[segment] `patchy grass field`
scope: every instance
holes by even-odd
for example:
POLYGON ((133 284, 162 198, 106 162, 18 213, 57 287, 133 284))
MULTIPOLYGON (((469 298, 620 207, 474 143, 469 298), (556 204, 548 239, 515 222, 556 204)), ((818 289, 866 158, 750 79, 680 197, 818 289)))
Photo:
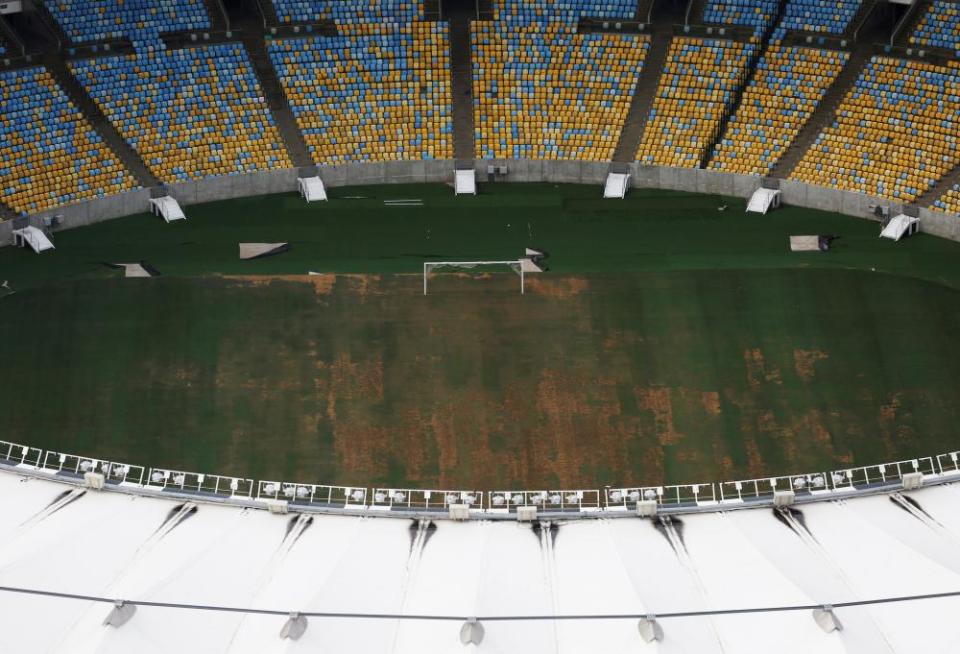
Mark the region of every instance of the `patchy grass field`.
POLYGON ((415 275, 256 278, 171 278, 74 282, 4 299, 0 337, 3 377, 19 389, 0 398, 0 427, 7 439, 123 460, 269 478, 442 487, 578 486, 758 476, 904 457, 956 447, 952 428, 960 417, 960 355, 951 337, 960 327, 958 292, 925 282, 853 271, 708 271, 552 276, 530 282, 528 295, 520 297, 515 276, 436 277, 426 299, 415 275))
POLYGON ((598 202, 596 188, 505 187, 462 203, 440 187, 352 191, 367 196, 425 198, 424 209, 385 209, 375 197, 310 207, 279 197, 196 207, 185 225, 166 226, 143 216, 60 234, 56 253, 42 258, 9 249, 0 252, 0 276, 19 290, 0 301, 0 439, 148 465, 266 478, 334 483, 434 487, 568 487, 728 479, 848 466, 955 449, 960 410, 960 270, 958 245, 923 235, 899 244, 878 241, 876 224, 792 208, 764 217, 745 217, 737 200, 664 193, 633 193, 627 202, 598 202), (526 243, 550 249, 554 271, 528 282, 528 295, 520 296, 515 275, 436 275, 425 298, 417 271, 425 258, 517 257, 526 243), (834 253, 797 255, 785 251, 789 233, 842 234, 834 253), (246 263, 236 259, 237 240, 293 241, 289 254, 246 263), (145 260, 165 273, 160 278, 124 280, 100 263, 145 260), (303 276, 307 269, 359 274, 303 276))

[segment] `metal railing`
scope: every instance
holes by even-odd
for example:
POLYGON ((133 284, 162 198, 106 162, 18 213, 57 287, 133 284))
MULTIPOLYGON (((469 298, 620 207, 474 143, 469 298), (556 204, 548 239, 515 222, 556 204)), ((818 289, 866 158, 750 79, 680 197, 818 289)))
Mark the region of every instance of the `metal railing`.
POLYGON ((0 440, 0 469, 77 482, 84 480, 88 472, 103 475, 105 487, 130 493, 179 496, 266 508, 272 502, 284 501, 293 510, 332 512, 380 512, 384 514, 446 516, 452 505, 466 505, 471 513, 492 518, 507 517, 521 507, 536 507, 539 515, 570 518, 608 514, 612 516, 635 510, 640 502, 655 502, 661 512, 691 512, 773 505, 776 492, 791 491, 797 502, 837 499, 868 493, 900 491, 905 475, 919 475, 926 485, 960 480, 960 451, 893 462, 783 476, 696 484, 614 487, 601 489, 479 490, 452 490, 338 486, 252 479, 141 466, 38 448, 0 440))

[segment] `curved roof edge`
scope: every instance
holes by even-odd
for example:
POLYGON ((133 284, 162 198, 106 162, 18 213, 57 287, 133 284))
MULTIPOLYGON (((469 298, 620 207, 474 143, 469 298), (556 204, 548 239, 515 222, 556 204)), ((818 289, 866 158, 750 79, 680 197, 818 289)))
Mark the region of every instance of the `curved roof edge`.
POLYGON ((779 507, 906 490, 960 480, 960 451, 883 464, 758 479, 692 484, 591 489, 477 490, 425 489, 337 486, 268 480, 258 480, 158 468, 152 468, 42 449, 0 440, 0 471, 125 494, 187 500, 263 509, 278 513, 297 512, 463 520, 474 518, 509 520, 610 518, 640 515, 703 513, 765 507, 779 507))

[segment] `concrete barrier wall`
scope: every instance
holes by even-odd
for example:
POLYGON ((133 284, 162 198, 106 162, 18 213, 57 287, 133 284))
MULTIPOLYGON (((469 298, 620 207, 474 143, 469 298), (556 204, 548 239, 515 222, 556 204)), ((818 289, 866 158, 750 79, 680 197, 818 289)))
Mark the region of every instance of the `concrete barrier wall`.
MULTIPOLYGON (((359 163, 319 167, 319 174, 328 187, 390 184, 453 183, 454 162, 449 160, 359 163)), ((707 170, 648 166, 633 163, 628 167, 631 174, 631 187, 664 189, 747 198, 761 185, 760 177, 707 170)), ((184 206, 227 199, 297 191, 297 169, 283 169, 242 175, 224 176, 168 185, 166 190, 184 206)), ((474 165, 480 185, 488 181, 488 167, 507 168, 507 175, 495 175, 495 182, 537 182, 603 185, 611 164, 607 162, 524 160, 477 160, 474 165)), ((872 205, 888 206, 893 214, 901 210, 900 204, 862 194, 809 185, 795 180, 779 180, 784 204, 813 208, 863 218, 873 218, 872 205)), ((61 230, 82 226, 149 210, 150 189, 139 189, 121 194, 62 207, 32 216, 33 221, 51 215, 61 215, 61 230)), ((941 237, 960 241, 960 217, 921 209, 922 231, 941 237)), ((12 223, 0 223, 0 246, 11 243, 12 223)))

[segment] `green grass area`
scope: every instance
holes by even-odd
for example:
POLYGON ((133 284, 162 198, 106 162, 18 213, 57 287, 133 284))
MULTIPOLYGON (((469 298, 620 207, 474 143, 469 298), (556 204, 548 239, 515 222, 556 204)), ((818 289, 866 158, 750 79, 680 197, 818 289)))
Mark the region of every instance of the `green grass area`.
POLYGON ((166 225, 152 216, 137 216, 57 234, 57 251, 40 256, 8 248, 0 251, 0 273, 18 292, 0 299, 0 439, 141 464, 247 476, 333 483, 495 488, 707 481, 842 467, 956 449, 954 427, 960 417, 960 352, 954 343, 960 322, 960 245, 923 235, 896 244, 880 240, 876 223, 789 207, 766 216, 744 215, 742 200, 635 189, 626 201, 602 201, 595 187, 502 184, 474 198, 453 198, 450 188, 426 186, 337 189, 330 203, 306 205, 292 194, 190 207, 186 224, 166 225), (418 274, 425 259, 516 258, 527 244, 548 249, 552 269, 520 296, 516 276, 436 276, 423 298, 418 274), (291 252, 246 263, 236 256, 239 241, 291 241, 291 252), (789 253, 788 234, 840 234, 830 253, 789 253), (163 277, 127 280, 101 263, 148 260, 163 277), (424 208, 386 208, 383 198, 423 198, 424 208), (351 275, 286 278, 311 270, 351 275))
POLYGON ((57 251, 40 256, 9 249, 0 252, 0 277, 21 288, 80 277, 102 277, 110 274, 100 263, 147 260, 166 275, 202 275, 214 273, 302 274, 308 271, 359 273, 420 272, 424 260, 520 257, 526 245, 542 246, 555 255, 550 263, 554 272, 567 273, 746 268, 824 267, 870 269, 914 276, 960 287, 960 266, 955 265, 960 245, 925 235, 896 244, 878 239, 879 225, 869 221, 789 206, 765 216, 744 213, 744 199, 654 190, 633 189, 625 200, 602 200, 599 187, 505 184, 486 186, 480 195, 454 197, 451 188, 437 185, 332 188, 330 202, 306 204, 294 193, 187 207, 188 221, 168 225, 148 213, 56 234, 57 251), (840 234, 829 256, 790 254, 786 243, 789 234, 840 234), (240 262, 236 251, 240 242, 290 242, 293 250, 282 257, 240 262), (385 207, 383 199, 421 198, 425 206, 408 208, 385 207))

